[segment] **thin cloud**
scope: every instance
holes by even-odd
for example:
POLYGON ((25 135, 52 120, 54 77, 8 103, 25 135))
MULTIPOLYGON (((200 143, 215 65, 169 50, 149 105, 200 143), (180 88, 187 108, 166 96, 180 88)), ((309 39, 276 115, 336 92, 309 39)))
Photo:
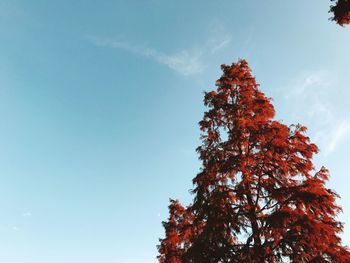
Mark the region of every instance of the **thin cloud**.
POLYGON ((208 34, 209 36, 208 41, 204 43, 205 47, 206 50, 212 54, 213 54, 229 46, 229 45, 232 41, 232 36, 226 29, 225 25, 218 21, 213 21, 209 26, 207 30, 208 30, 208 34))
POLYGON ((328 103, 321 101, 323 100, 318 100, 310 105, 309 104, 309 108, 307 112, 308 117, 312 118, 316 118, 320 116, 322 116, 323 120, 325 120, 328 122, 333 118, 332 109, 331 105, 327 104, 328 103))
POLYGON ((222 49, 226 47, 231 43, 232 39, 232 37, 228 35, 226 35, 223 39, 219 38, 212 38, 210 41, 211 49, 211 53, 213 54, 222 49))
POLYGON ((125 50, 125 51, 151 59, 160 64, 165 65, 171 69, 182 75, 187 76, 199 73, 203 71, 205 67, 203 65, 200 60, 201 56, 202 56, 201 51, 197 50, 191 52, 187 50, 184 50, 174 54, 166 54, 156 50, 157 49, 150 48, 143 46, 133 45, 129 43, 106 38, 89 37, 94 44, 98 46, 107 47, 125 50))
POLYGON ((24 217, 31 217, 32 215, 32 213, 30 212, 26 212, 21 215, 24 217))
POLYGON ((150 59, 173 70, 183 76, 188 76, 198 74, 204 71, 206 67, 205 61, 208 59, 208 55, 213 54, 226 47, 230 44, 231 38, 228 34, 223 37, 212 38, 200 47, 182 50, 172 54, 168 54, 147 46, 141 45, 137 45, 124 41, 117 40, 109 38, 102 38, 94 36, 88 36, 89 41, 90 41, 97 46, 119 49, 150 59))
POLYGON ((297 78, 293 81, 294 83, 289 89, 287 93, 287 97, 300 97, 304 98, 310 96, 318 97, 320 95, 324 92, 325 88, 329 87, 333 81, 332 77, 328 72, 324 71, 316 71, 314 72, 310 72, 302 74, 297 78))
POLYGON ((12 229, 14 231, 20 231, 20 228, 16 226, 13 226, 12 229))
POLYGON ((349 121, 344 121, 337 125, 334 129, 329 142, 328 147, 327 149, 329 153, 332 153, 345 137, 349 134, 350 130, 350 125, 349 121))
POLYGON ((293 118, 304 123, 308 123, 311 129, 314 130, 313 139, 319 146, 324 155, 328 155, 334 152, 339 145, 350 132, 350 121, 347 117, 343 116, 337 111, 337 107, 332 102, 331 97, 331 93, 336 85, 336 80, 328 71, 317 71, 303 74, 294 80, 294 84, 289 86, 286 92, 286 100, 288 100, 288 104, 293 105, 290 112, 293 118))

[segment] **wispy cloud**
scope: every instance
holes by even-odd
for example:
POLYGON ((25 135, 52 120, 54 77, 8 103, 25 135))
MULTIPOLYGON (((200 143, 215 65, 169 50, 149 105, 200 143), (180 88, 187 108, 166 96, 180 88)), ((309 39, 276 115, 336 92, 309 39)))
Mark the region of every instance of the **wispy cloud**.
POLYGON ((24 217, 31 217, 32 215, 32 213, 30 212, 26 212, 21 215, 24 217))
POLYGON ((350 132, 350 120, 347 116, 343 116, 336 110, 336 105, 332 104, 331 94, 337 84, 335 78, 327 71, 306 72, 294 80, 294 84, 289 86, 286 93, 286 98, 290 104, 294 105, 291 112, 295 116, 293 116, 301 121, 311 124, 315 132, 313 137, 315 141, 320 147, 322 152, 326 155, 333 153, 350 132))
POLYGON ((90 37, 90 39, 94 44, 98 46, 107 47, 125 50, 125 51, 151 59, 160 64, 166 65, 166 66, 182 75, 187 76, 199 73, 203 71, 205 67, 201 62, 200 59, 202 55, 199 50, 195 50, 191 52, 187 50, 183 50, 177 53, 171 54, 166 54, 151 48, 145 46, 135 45, 125 42, 115 40, 107 38, 90 37))
POLYGON ((20 228, 16 226, 12 226, 12 230, 15 231, 20 231, 20 228))
POLYGON ((194 47, 190 49, 181 50, 181 51, 169 54, 144 45, 136 45, 131 43, 110 38, 104 38, 93 36, 89 36, 88 39, 97 46, 119 49, 148 58, 171 69, 184 76, 194 75, 202 72, 206 67, 205 62, 205 58, 209 53, 213 54, 226 47, 231 41, 231 37, 227 35, 223 38, 212 38, 201 47, 194 47))
POLYGON ((336 148, 337 146, 344 138, 350 131, 350 122, 348 121, 344 121, 342 122, 334 128, 333 133, 331 136, 328 146, 328 152, 333 152, 336 148))
POLYGON ((229 35, 226 35, 222 38, 214 38, 210 39, 209 43, 211 46, 211 53, 213 54, 222 49, 226 47, 231 43, 232 39, 233 38, 229 35))
POLYGON ((332 76, 326 71, 315 71, 313 72, 307 72, 302 74, 293 81, 294 83, 290 86, 288 92, 285 94, 288 96, 303 98, 310 96, 317 97, 323 93, 330 86, 332 82, 332 76))

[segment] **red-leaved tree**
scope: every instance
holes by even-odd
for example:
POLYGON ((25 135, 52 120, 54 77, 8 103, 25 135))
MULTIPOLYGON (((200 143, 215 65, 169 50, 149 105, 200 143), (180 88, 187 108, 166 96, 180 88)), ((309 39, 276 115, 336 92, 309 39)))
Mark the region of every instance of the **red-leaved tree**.
POLYGON ((202 165, 202 169, 193 180, 194 203, 185 209, 176 201, 171 201, 169 221, 163 223, 166 235, 159 246, 159 259, 161 263, 211 263, 246 262, 250 263, 277 262, 316 262, 350 263, 350 253, 348 248, 342 245, 339 235, 342 231, 343 225, 335 219, 341 209, 336 203, 337 194, 325 186, 328 179, 328 170, 323 167, 315 173, 312 158, 318 149, 305 134, 306 128, 300 125, 287 126, 273 119, 275 112, 270 100, 260 90, 245 59, 230 65, 222 65, 223 75, 216 83, 217 90, 205 93, 204 103, 208 108, 200 125, 202 133, 202 145, 197 148, 202 165))
POLYGON ((189 247, 190 243, 190 239, 193 235, 193 215, 190 210, 190 208, 186 209, 176 200, 170 200, 169 210, 170 216, 168 221, 163 223, 165 230, 166 234, 166 238, 162 240, 159 249, 160 254, 158 258, 161 263, 182 263, 181 259, 186 251, 189 247))
POLYGON ((346 25, 350 23, 350 0, 330 0, 332 1, 336 1, 335 5, 332 5, 330 11, 333 15, 332 20, 337 22, 338 24, 342 26, 346 25))

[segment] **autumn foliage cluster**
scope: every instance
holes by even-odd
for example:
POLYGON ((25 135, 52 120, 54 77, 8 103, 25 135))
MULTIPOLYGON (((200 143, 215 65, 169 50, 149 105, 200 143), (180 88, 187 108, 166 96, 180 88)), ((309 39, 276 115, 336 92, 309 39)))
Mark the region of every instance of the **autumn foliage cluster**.
POLYGON ((325 186, 329 175, 326 168, 322 168, 316 172, 311 159, 318 149, 305 134, 306 128, 300 125, 287 126, 273 119, 275 112, 270 100, 260 90, 246 61, 241 60, 231 65, 222 65, 223 76, 216 82, 217 90, 205 93, 204 102, 208 109, 200 123, 202 134, 202 145, 196 149, 203 164, 201 170, 193 180, 194 187, 192 191, 194 196, 193 204, 185 208, 176 200, 171 200, 169 207, 170 217, 164 224, 165 237, 160 240, 158 260, 162 263, 207 263, 246 262, 250 263, 277 262, 319 262, 350 263, 350 253, 347 247, 342 246, 339 236, 344 226, 335 217, 342 210, 336 203, 337 194, 325 186))
POLYGON ((336 5, 332 5, 330 11, 332 14, 333 12, 333 16, 331 19, 335 21, 340 25, 342 26, 346 25, 350 23, 350 0, 330 0, 336 3, 334 4, 336 5))

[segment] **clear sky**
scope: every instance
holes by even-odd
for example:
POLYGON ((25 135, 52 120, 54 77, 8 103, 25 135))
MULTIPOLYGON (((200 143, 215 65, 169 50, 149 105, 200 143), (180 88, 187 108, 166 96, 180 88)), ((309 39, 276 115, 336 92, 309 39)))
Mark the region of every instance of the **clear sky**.
POLYGON ((186 205, 190 200, 191 181, 201 167, 194 150, 199 143, 198 121, 202 118, 204 107, 202 103, 203 91, 213 90, 215 81, 220 75, 220 64, 236 62, 239 58, 247 59, 264 93, 273 99, 278 118, 287 124, 302 123, 309 127, 309 135, 322 151, 315 159, 316 166, 326 165, 332 171, 329 185, 343 197, 339 201, 345 210, 340 219, 346 222, 343 238, 345 244, 350 245, 350 177, 348 168, 350 152, 350 89, 350 27, 343 28, 328 20, 329 0, 296 0, 290 1, 268 0, 243 1, 229 0, 214 1, 126 0, 77 0, 73 1, 21 0, 0 0, 0 263, 156 263, 158 238, 163 235, 161 221, 167 218, 167 206, 169 197, 178 198, 186 205))

